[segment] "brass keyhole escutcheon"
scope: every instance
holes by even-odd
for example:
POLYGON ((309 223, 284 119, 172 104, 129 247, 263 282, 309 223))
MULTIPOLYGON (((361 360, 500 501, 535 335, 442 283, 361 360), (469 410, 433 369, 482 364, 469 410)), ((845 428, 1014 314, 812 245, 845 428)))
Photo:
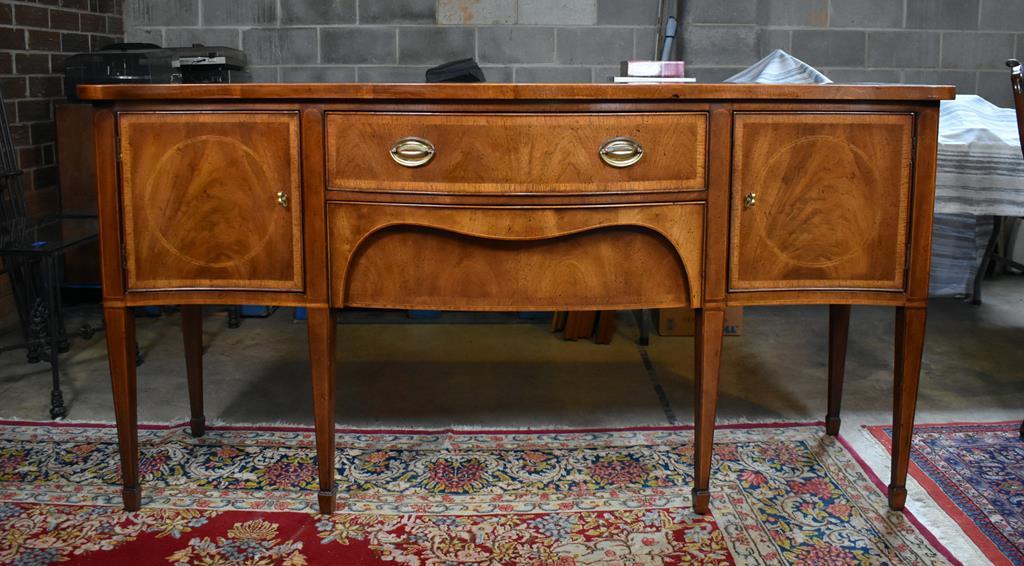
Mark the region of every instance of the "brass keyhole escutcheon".
POLYGON ((744 208, 750 208, 756 205, 757 202, 756 197, 757 199, 756 193, 748 193, 744 199, 744 208))
POLYGON ((289 197, 287 193, 283 191, 276 192, 276 198, 277 202, 280 206, 284 208, 288 208, 289 204, 289 197))

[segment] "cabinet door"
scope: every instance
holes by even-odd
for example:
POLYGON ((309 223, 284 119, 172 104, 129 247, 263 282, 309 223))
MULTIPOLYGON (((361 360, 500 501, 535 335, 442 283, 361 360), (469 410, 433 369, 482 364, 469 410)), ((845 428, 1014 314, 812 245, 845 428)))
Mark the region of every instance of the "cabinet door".
POLYGON ((729 280, 731 290, 804 289, 903 289, 910 186, 913 121, 912 114, 882 113, 793 113, 736 113, 734 127, 733 185, 731 200, 732 219, 729 280))
POLYGON ((121 113, 119 118, 127 284, 129 289, 213 288, 302 291, 303 286, 301 232, 301 205, 298 116, 290 112, 222 112, 188 113, 157 112, 153 113, 121 113))

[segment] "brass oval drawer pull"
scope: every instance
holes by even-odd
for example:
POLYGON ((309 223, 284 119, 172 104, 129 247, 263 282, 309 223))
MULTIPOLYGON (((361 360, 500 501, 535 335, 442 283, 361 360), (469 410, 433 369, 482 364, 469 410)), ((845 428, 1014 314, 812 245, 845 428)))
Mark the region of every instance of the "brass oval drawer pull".
POLYGON ((435 147, 431 142, 425 139, 414 137, 407 137, 399 140, 393 145, 390 151, 391 157, 399 164, 406 167, 419 167, 425 165, 432 160, 435 154, 435 147))
POLYGON ((289 197, 287 193, 283 191, 276 192, 276 198, 277 202, 280 206, 284 208, 288 208, 289 204, 289 197))
POLYGON ((616 137, 605 142, 601 147, 599 151, 599 155, 604 162, 611 166, 621 168, 628 167, 638 162, 643 157, 644 153, 643 148, 639 142, 629 137, 616 137))

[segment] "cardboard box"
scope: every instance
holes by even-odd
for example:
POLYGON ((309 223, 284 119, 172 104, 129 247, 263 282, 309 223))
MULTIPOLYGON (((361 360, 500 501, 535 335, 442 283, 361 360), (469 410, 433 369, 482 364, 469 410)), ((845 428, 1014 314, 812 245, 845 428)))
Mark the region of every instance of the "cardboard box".
MULTIPOLYGON (((673 308, 669 309, 658 309, 653 312, 659 336, 693 336, 695 318, 693 309, 685 308, 673 308)), ((742 307, 727 307, 725 314, 725 324, 724 333, 728 336, 738 336, 742 333, 743 311, 742 307)))

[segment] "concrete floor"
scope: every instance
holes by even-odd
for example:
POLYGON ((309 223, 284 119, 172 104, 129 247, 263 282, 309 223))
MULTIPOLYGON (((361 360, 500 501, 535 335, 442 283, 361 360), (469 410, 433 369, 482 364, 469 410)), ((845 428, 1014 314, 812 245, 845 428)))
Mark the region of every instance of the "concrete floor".
MULTIPOLYGON (((339 329, 337 418, 340 425, 358 427, 513 427, 540 428, 686 424, 692 422, 693 339, 652 336, 650 347, 638 348, 633 318, 623 315, 613 343, 602 347, 589 341, 567 342, 551 334, 546 322, 462 324, 381 324, 381 318, 355 312, 339 329)), ((931 304, 918 409, 918 423, 1024 419, 1024 277, 1005 277, 985 283, 985 304, 977 308, 959 299, 934 300, 931 304)), ((725 338, 719 420, 800 421, 823 419, 826 405, 827 307, 764 307, 745 310, 744 336, 725 338)), ((305 327, 291 320, 291 309, 282 309, 269 319, 247 319, 239 330, 227 330, 225 316, 212 312, 204 325, 207 420, 234 423, 278 422, 312 424, 305 327)), ((843 434, 882 478, 887 475, 888 457, 858 426, 891 422, 893 309, 855 306, 852 317, 843 418, 843 434)), ((188 412, 179 316, 173 315, 138 319, 139 342, 147 362, 139 368, 139 417, 142 422, 186 422, 188 412)), ((113 421, 113 409, 102 333, 89 341, 76 341, 71 352, 62 357, 68 420, 113 421)), ((48 419, 49 371, 45 364, 27 365, 21 351, 0 354, 0 417, 37 420, 48 419)), ((911 489, 909 507, 963 558, 974 555, 973 548, 941 513, 931 515, 923 491, 911 489)), ((0 332, 0 345, 16 341, 12 318, 0 332)), ((98 309, 78 309, 78 316, 97 321, 98 309)))
MULTIPOLYGON (((637 330, 630 317, 623 315, 613 344, 601 347, 589 341, 565 342, 549 332, 546 322, 507 324, 515 318, 472 324, 380 324, 381 318, 357 313, 339 327, 338 421, 353 426, 581 427, 692 423, 693 339, 653 335, 649 348, 635 346, 637 330)), ((1024 418, 1024 277, 1004 277, 986 284, 985 304, 978 308, 954 299, 933 300, 931 305, 918 413, 918 422, 1024 418)), ((722 420, 819 420, 824 414, 827 312, 825 307, 763 307, 746 309, 744 336, 725 338, 720 410, 722 420)), ((229 330, 221 314, 211 312, 204 325, 207 418, 231 422, 312 423, 304 325, 291 321, 291 309, 281 309, 269 319, 246 319, 239 330, 229 330)), ((855 306, 852 317, 843 421, 887 422, 891 407, 893 309, 855 306)), ((139 342, 147 362, 139 368, 140 421, 187 421, 188 409, 178 316, 172 313, 161 318, 138 318, 139 342)), ((71 420, 112 420, 113 414, 102 333, 88 341, 76 340, 70 353, 62 356, 64 393, 71 420)), ((0 354, 0 417, 47 420, 49 371, 47 364, 26 365, 22 351, 0 354)), ((16 341, 12 319, 7 320, 0 344, 16 341)), ((97 309, 78 309, 76 319, 99 319, 97 309)))

